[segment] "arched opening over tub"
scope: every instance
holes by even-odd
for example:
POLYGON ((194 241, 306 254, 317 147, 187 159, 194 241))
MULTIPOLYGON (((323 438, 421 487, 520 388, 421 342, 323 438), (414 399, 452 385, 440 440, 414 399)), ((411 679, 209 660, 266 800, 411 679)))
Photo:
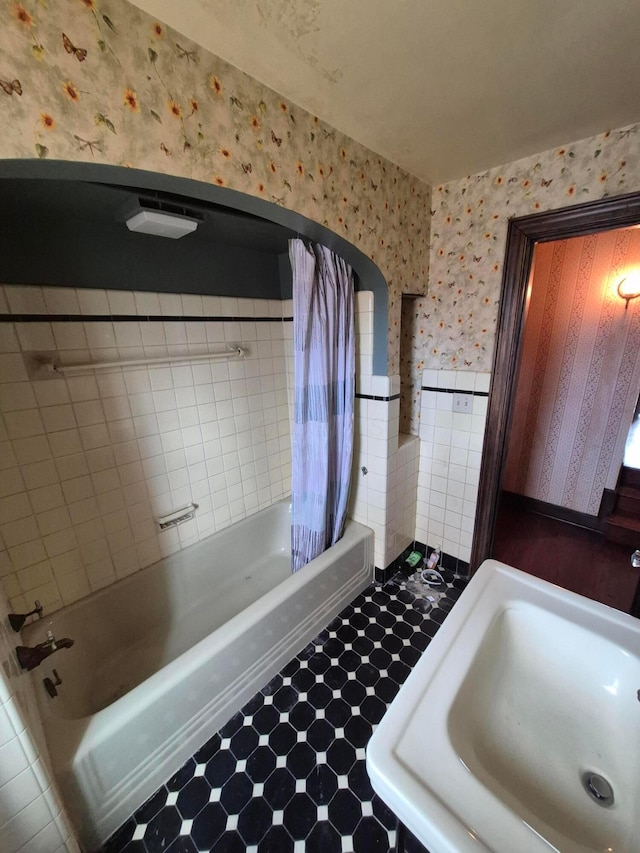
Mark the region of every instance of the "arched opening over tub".
MULTIPOLYGON (((108 244, 112 234, 124 227, 124 210, 129 199, 139 193, 183 203, 187 207, 201 208, 214 225, 245 241, 250 233, 255 233, 271 253, 285 245, 288 237, 298 235, 321 243, 343 257, 355 269, 357 290, 371 290, 374 295, 373 374, 387 374, 388 302, 387 284, 379 268, 360 250, 326 227, 299 214, 268 201, 234 190, 182 177, 102 164, 39 160, 5 160, 0 162, 0 197, 11 199, 12 205, 3 204, 9 220, 0 237, 5 268, 2 276, 6 283, 22 283, 15 275, 19 257, 28 252, 34 261, 44 259, 45 253, 39 251, 39 244, 64 239, 68 241, 66 249, 56 253, 58 263, 62 265, 71 253, 81 270, 83 256, 90 253, 90 247, 83 244, 83 231, 91 227, 83 215, 83 204, 91 204, 95 210, 102 210, 101 243, 108 244), (75 216, 78 222, 78 235, 46 232, 35 222, 33 227, 24 227, 29 206, 42 208, 39 199, 47 199, 49 220, 62 230, 61 216, 66 212, 75 216), (12 216, 12 209, 22 209, 22 216, 12 216), (110 192, 109 201, 105 205, 106 191, 110 192), (117 212, 110 217, 110 209, 117 212)), ((135 290, 158 289, 158 282, 147 271, 147 280, 133 257, 114 257, 103 273, 111 275, 109 288, 133 289, 130 284, 123 284, 124 273, 136 275, 135 290), (117 263, 122 265, 118 276, 117 263)), ((207 292, 195 276, 189 287, 181 286, 186 292, 207 292)), ((220 261, 228 268, 233 260, 234 252, 227 252, 220 261)), ((243 251, 243 262, 251 267, 252 259, 243 251)), ((288 266, 281 263, 280 275, 286 278, 288 266)), ((183 250, 186 255, 193 244, 187 242, 183 250)), ((156 261, 162 267, 162 249, 156 261)), ((235 292, 226 295, 249 295, 235 292)), ((257 256, 252 263, 260 264, 257 256)))

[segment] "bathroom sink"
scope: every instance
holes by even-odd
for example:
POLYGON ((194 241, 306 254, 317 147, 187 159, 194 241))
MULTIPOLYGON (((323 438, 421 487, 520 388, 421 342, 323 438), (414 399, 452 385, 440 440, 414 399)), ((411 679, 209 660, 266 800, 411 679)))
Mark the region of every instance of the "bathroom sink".
POLYGON ((495 852, 534 853, 538 851, 636 853, 640 847, 640 620, 489 559, 481 566, 407 680, 372 737, 367 750, 367 768, 375 791, 431 853, 495 852))

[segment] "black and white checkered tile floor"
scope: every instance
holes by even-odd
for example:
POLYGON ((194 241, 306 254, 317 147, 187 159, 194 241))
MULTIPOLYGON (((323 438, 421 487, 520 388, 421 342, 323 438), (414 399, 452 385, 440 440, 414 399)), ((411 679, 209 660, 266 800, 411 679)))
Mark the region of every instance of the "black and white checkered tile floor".
MULTIPOLYGON (((407 583, 406 573, 400 572, 384 585, 372 584, 347 607, 329 626, 258 693, 113 835, 103 850, 107 853, 185 853, 247 851, 251 853, 386 853, 395 845, 396 819, 372 790, 365 767, 365 746, 384 712, 464 588, 466 581, 446 572, 446 595, 433 605, 415 584, 407 583)), ((424 853, 424 848, 410 836, 405 843, 406 853, 424 853)))

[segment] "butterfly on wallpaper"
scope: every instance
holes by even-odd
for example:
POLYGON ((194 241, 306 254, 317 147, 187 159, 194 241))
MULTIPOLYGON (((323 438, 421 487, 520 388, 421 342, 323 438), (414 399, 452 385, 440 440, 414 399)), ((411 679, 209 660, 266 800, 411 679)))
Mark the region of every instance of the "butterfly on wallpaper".
POLYGON ((550 179, 548 180, 542 179, 541 182, 541 186, 544 187, 549 187, 553 180, 554 179, 550 179))
POLYGON ((473 261, 477 263, 478 263, 482 260, 482 256, 479 256, 473 255, 473 261))
POLYGON ((83 62, 87 56, 87 50, 83 48, 79 48, 74 45, 73 44, 67 35, 63 31, 62 36, 63 44, 65 49, 68 54, 74 54, 79 62, 83 62))
POLYGON ((160 150, 167 156, 172 156, 172 152, 162 141, 160 144, 160 150))
POLYGON ((277 137, 272 128, 271 133, 271 141, 277 145, 277 147, 280 147, 282 143, 282 138, 277 137))
POLYGON ((241 164, 243 172, 247 174, 252 172, 252 165, 249 161, 249 163, 243 163, 241 164))
POLYGON ((74 137, 78 143, 78 150, 83 151, 88 148, 94 157, 94 149, 102 153, 102 144, 101 140, 87 140, 79 136, 74 134, 74 137))
POLYGON ((197 57, 195 51, 187 50, 183 48, 177 43, 175 45, 178 52, 178 57, 181 59, 187 59, 187 63, 188 65, 192 60, 196 65, 197 61, 197 57))
POLYGON ((11 81, 0 80, 0 85, 4 91, 8 95, 12 95, 14 92, 21 97, 23 90, 20 82, 17 78, 11 81))

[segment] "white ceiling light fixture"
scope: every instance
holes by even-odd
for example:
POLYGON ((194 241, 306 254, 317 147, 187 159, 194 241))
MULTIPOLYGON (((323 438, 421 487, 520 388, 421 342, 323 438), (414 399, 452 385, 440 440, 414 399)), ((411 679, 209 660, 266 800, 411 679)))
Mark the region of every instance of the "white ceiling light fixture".
POLYGON ((157 210, 141 210, 126 219, 126 225, 131 231, 170 238, 177 239, 195 231, 199 220, 189 217, 157 210))

